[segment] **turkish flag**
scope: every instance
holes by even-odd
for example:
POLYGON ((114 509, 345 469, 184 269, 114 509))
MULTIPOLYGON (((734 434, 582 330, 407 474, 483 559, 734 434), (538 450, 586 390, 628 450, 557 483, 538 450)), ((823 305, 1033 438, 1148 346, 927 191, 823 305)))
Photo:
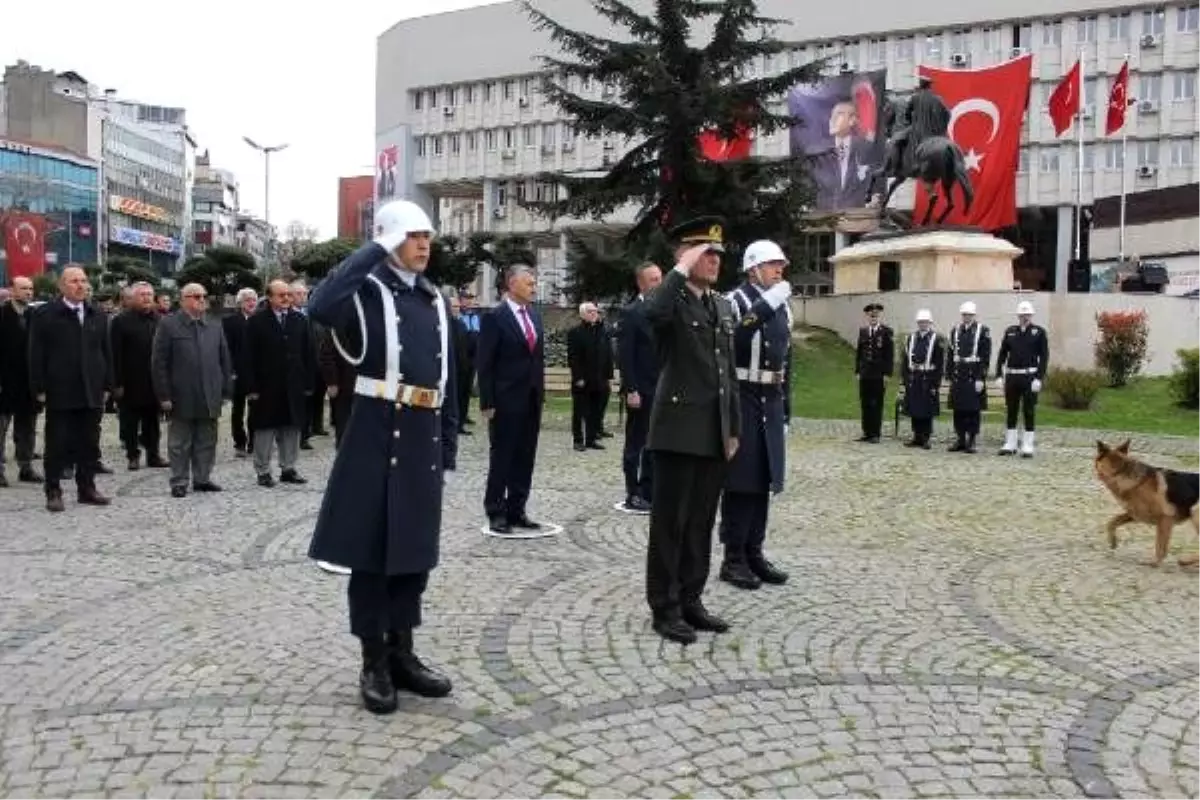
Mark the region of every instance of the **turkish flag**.
POLYGON ((31 278, 43 274, 45 267, 45 221, 43 216, 20 211, 10 211, 4 218, 4 246, 7 264, 7 276, 9 281, 16 277, 26 277, 31 278))
MULTIPOLYGON (((947 135, 962 151, 968 177, 975 192, 971 211, 964 213, 962 198, 955 198, 955 208, 946 219, 945 224, 973 226, 992 231, 1016 224, 1016 178, 1022 122, 1027 107, 1031 78, 1032 55, 1028 54, 996 66, 974 70, 957 69, 947 70, 921 66, 918 74, 932 81, 932 89, 951 110, 947 135)), ((929 201, 922 184, 918 182, 913 215, 922 217, 929 201)), ((939 197, 933 215, 936 219, 944 210, 946 199, 939 197)))
POLYGON ((696 138, 701 157, 707 160, 719 162, 744 159, 750 155, 752 147, 752 137, 749 128, 741 127, 732 139, 724 139, 718 131, 705 131, 696 138))
POLYGON ((1126 61, 1120 70, 1111 89, 1106 119, 1106 135, 1111 135, 1121 129, 1125 123, 1127 109, 1130 103, 1128 96, 1129 70, 1128 60, 1126 61))
POLYGON ((1057 135, 1061 136, 1070 126, 1072 121, 1080 110, 1082 90, 1081 81, 1081 65, 1078 60, 1070 71, 1064 77, 1051 95, 1048 101, 1048 109, 1057 135))

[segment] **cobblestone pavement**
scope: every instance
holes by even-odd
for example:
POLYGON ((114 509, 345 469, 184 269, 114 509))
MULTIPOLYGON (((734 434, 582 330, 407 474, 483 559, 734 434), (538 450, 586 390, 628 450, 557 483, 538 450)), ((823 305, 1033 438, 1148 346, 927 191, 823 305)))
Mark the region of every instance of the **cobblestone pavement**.
MULTIPOLYGON (((308 487, 256 488, 249 464, 224 451, 215 477, 225 493, 172 500, 162 471, 124 472, 100 480, 113 506, 48 515, 35 488, 0 489, 0 796, 648 796, 1198 796, 1197 579, 1170 561, 1157 571, 1138 565, 1153 547, 1149 530, 1131 528, 1117 551, 1108 551, 1100 527, 1116 507, 1090 474, 1093 434, 1044 431, 1035 461, 994 457, 995 436, 977 456, 853 444, 854 426, 841 422, 801 423, 792 431, 788 489, 774 506, 769 553, 793 574, 789 584, 748 594, 712 580, 707 603, 734 623, 733 631, 686 648, 664 643, 650 631, 642 594, 646 519, 613 511, 620 494, 618 438, 606 452, 573 453, 560 419, 544 435, 531 514, 566 527, 562 536, 536 541, 502 542, 480 535, 483 437, 464 439, 463 468, 450 483, 443 562, 431 583, 419 650, 453 676, 457 691, 445 701, 404 700, 397 715, 377 719, 359 709, 356 689, 358 653, 345 625, 344 578, 321 572, 303 557, 331 456, 329 439, 301 460, 308 487)), ((1139 438, 1133 447, 1155 463, 1195 468, 1194 441, 1139 438)), ((1182 527, 1174 551, 1196 546, 1182 527)))

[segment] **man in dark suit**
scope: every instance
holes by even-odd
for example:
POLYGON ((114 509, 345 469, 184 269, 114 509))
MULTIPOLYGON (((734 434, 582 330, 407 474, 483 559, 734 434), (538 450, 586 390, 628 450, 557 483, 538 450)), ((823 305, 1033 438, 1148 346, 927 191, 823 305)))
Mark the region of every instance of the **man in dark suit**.
POLYGON ((248 319, 255 313, 259 298, 253 289, 243 288, 237 294, 237 310, 224 318, 222 323, 234 371, 234 384, 231 414, 231 429, 235 450, 240 458, 252 451, 252 429, 248 431, 246 423, 246 388, 248 371, 246 361, 245 332, 248 319))
MULTIPOLYGON (((457 391, 459 435, 471 435, 470 431, 466 430, 465 423, 471 395, 470 387, 473 382, 476 335, 471 332, 469 319, 462 314, 461 301, 457 294, 451 293, 448 299, 452 315, 452 345, 457 373, 456 387, 457 391)), ((478 319, 472 318, 476 323, 478 319)))
POLYGON ((527 517, 526 506, 531 487, 544 400, 544 337, 541 319, 532 306, 536 290, 536 282, 531 267, 516 265, 509 268, 504 280, 505 293, 501 302, 482 318, 477 357, 480 409, 489 426, 489 465, 484 502, 491 532, 503 535, 539 530, 541 525, 527 517))
POLYGON ((603 417, 613 372, 611 340, 600 318, 599 310, 594 303, 587 302, 580 305, 580 324, 567 332, 567 349, 572 388, 572 431, 575 450, 604 449, 599 442, 603 417))
POLYGON ((829 131, 833 141, 830 152, 819 159, 813 171, 813 177, 818 186, 817 207, 823 210, 837 210, 863 207, 867 204, 871 170, 875 167, 871 144, 858 134, 858 112, 851 98, 841 98, 834 106, 830 116, 829 131))
POLYGON ((0 487, 8 486, 8 480, 4 470, 7 434, 11 427, 18 471, 17 480, 29 483, 41 483, 43 478, 33 467, 33 461, 39 408, 30 389, 28 353, 29 331, 33 312, 29 304, 33 296, 33 283, 28 277, 18 276, 12 280, 11 298, 0 304, 0 487))
POLYGON ((862 435, 858 441, 872 443, 880 442, 884 407, 884 398, 887 378, 892 376, 894 367, 894 336, 891 328, 881 323, 880 318, 884 308, 882 304, 870 303, 863 308, 867 317, 866 324, 859 329, 855 360, 855 374, 859 387, 862 435))
POLYGON ((139 282, 130 287, 130 300, 127 308, 114 318, 109 326, 110 344, 113 359, 114 393, 118 399, 120 437, 125 447, 129 471, 136 471, 140 466, 139 443, 145 452, 147 466, 160 468, 169 466, 160 453, 160 405, 154 389, 151 366, 152 346, 160 316, 155 308, 153 287, 149 283, 139 282))
POLYGON ((728 630, 728 624, 707 611, 700 599, 709 574, 713 528, 729 461, 737 451, 740 432, 740 408, 733 359, 734 314, 728 301, 712 290, 719 274, 724 224, 715 217, 695 219, 672 230, 671 238, 678 243, 675 267, 644 300, 644 313, 653 329, 660 356, 661 375, 651 415, 648 446, 655 458, 655 485, 651 511, 647 563, 647 599, 652 612, 654 630, 664 638, 684 644, 696 642, 696 630, 719 632, 728 630))
POLYGON ((657 265, 647 262, 637 268, 635 276, 639 292, 638 297, 624 309, 618 338, 621 388, 626 408, 625 439, 622 460, 626 493, 625 510, 646 514, 650 512, 653 487, 653 459, 646 447, 651 409, 653 405, 659 372, 658 356, 655 347, 653 331, 644 313, 645 295, 662 283, 662 271, 657 265))
POLYGON ((100 460, 100 427, 104 406, 112 386, 112 364, 106 318, 86 301, 90 283, 82 267, 69 265, 64 268, 59 281, 61 296, 39 308, 34 314, 30 332, 29 368, 31 390, 36 400, 46 407, 45 487, 48 512, 65 511, 60 482, 66 467, 74 464, 78 503, 99 506, 108 505, 110 500, 97 491, 94 479, 100 460))

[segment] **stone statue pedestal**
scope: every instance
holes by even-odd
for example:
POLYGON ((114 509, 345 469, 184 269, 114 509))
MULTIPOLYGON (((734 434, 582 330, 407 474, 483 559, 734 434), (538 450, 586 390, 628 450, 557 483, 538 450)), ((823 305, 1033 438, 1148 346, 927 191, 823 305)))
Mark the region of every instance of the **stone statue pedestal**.
POLYGON ((975 292, 1012 291, 1014 278, 1013 261, 1024 251, 1009 242, 977 229, 942 228, 914 231, 879 232, 839 251, 829 259, 833 266, 834 294, 860 294, 884 291, 920 292, 975 292))

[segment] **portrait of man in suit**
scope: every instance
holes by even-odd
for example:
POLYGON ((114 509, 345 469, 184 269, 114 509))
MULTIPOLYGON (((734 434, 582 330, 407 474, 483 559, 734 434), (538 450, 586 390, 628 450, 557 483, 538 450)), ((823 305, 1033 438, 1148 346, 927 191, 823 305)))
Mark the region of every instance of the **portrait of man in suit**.
POLYGON ((872 145, 860 134, 858 113, 855 102, 849 97, 838 99, 831 112, 828 123, 828 130, 833 146, 812 173, 818 187, 817 207, 823 210, 833 210, 862 207, 866 205, 871 172, 876 162, 872 145))

